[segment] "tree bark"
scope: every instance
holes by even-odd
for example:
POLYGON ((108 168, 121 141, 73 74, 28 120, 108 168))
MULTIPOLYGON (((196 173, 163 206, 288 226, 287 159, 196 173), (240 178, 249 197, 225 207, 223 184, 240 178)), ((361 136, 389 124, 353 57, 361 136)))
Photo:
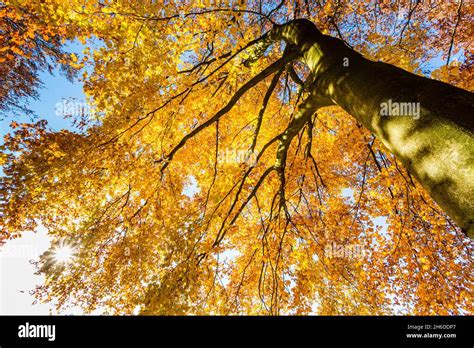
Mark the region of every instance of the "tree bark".
POLYGON ((386 63, 371 61, 350 48, 341 40, 322 34, 311 21, 299 19, 273 29, 263 39, 268 43, 277 40, 283 40, 295 47, 314 76, 314 82, 311 87, 311 94, 331 100, 335 104, 340 106, 374 134, 404 165, 448 215, 470 238, 474 237, 474 93, 438 81, 416 75, 386 63), (382 116, 382 106, 390 103, 413 103, 413 107, 419 106, 419 115, 414 112, 406 116, 382 116))

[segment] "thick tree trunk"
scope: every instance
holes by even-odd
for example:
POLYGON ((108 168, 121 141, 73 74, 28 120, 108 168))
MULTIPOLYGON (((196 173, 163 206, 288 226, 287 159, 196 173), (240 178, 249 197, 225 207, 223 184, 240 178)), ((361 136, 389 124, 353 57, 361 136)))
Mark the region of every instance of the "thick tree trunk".
POLYGON ((474 237, 474 94, 442 82, 419 76, 388 64, 367 60, 344 44, 341 40, 321 34, 309 20, 296 20, 285 25, 276 27, 267 34, 271 41, 282 39, 295 46, 314 75, 316 81, 312 86, 312 94, 325 97, 341 107, 372 132, 405 166, 430 194, 441 207, 470 237, 474 237), (397 116, 396 109, 389 109, 398 103, 411 103, 403 105, 413 107, 409 115, 397 116), (387 111, 393 115, 382 115, 387 111))

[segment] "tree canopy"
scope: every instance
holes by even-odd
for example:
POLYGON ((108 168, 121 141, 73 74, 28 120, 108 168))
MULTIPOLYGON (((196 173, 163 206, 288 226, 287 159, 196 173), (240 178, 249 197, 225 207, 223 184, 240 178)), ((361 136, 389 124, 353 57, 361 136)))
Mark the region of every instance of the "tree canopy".
MULTIPOLYGON (((386 63, 472 92, 472 6, 466 1, 164 1, 1 1, 0 107, 9 112, 28 95, 35 95, 39 82, 37 72, 59 63, 71 77, 80 74, 91 112, 74 116, 75 129, 52 131, 44 120, 27 123, 13 121, 14 131, 5 137, 0 159, 5 174, 0 191, 5 200, 1 208, 0 239, 13 239, 42 225, 53 238, 53 245, 36 264, 47 280, 34 292, 38 299, 56 302, 60 310, 75 304, 90 312, 98 308, 113 314, 377 314, 472 314, 472 241, 432 198, 414 176, 371 131, 339 106, 323 101, 317 109, 306 103, 315 92, 308 86, 319 81, 295 48, 280 38, 268 43, 271 31, 301 18, 311 21, 322 34, 331 36, 368 59, 386 63), (85 46, 81 56, 65 52, 63 43, 77 39, 85 46), (59 262, 56 250, 67 245, 72 256, 59 262)), ((473 161, 464 164, 467 172, 473 169, 473 161)))

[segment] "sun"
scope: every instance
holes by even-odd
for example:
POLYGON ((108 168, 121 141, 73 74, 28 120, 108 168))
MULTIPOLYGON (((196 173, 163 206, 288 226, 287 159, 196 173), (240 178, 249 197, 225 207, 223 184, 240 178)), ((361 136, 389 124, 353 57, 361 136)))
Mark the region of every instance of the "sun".
POLYGON ((53 250, 53 256, 52 254, 55 263, 61 263, 63 264, 68 263, 75 257, 76 253, 75 249, 72 245, 64 244, 57 247, 53 250))

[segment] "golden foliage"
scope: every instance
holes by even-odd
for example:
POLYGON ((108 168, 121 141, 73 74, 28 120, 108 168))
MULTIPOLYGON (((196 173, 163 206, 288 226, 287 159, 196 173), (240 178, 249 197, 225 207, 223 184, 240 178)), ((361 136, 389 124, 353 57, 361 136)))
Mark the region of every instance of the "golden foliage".
MULTIPOLYGON (((285 68, 269 97, 259 126, 259 112, 273 77, 268 77, 243 94, 232 109, 200 131, 173 153, 180 141, 218 113, 243 85, 281 56, 282 46, 277 43, 253 65, 241 64, 253 54, 245 45, 271 28, 273 22, 283 23, 298 15, 312 20, 324 33, 342 37, 364 55, 419 73, 441 52, 448 53, 457 12, 456 2, 422 3, 410 15, 408 2, 379 1, 375 7, 367 2, 329 1, 319 9, 317 2, 298 1, 279 7, 269 18, 259 14, 259 1, 246 1, 230 7, 181 1, 161 2, 49 0, 45 1, 4 1, 0 16, 19 22, 29 13, 28 26, 1 45, 0 63, 29 55, 30 39, 41 36, 44 41, 97 38, 101 44, 86 48, 83 59, 68 55, 72 69, 91 68, 83 77, 85 90, 98 117, 97 123, 81 119, 79 130, 48 131, 45 122, 15 125, 15 132, 6 137, 0 160, 4 167, 2 193, 7 199, 0 231, 7 240, 43 224, 56 241, 68 240, 78 248, 74 261, 59 270, 48 266, 44 258, 38 264, 48 277, 45 285, 37 289, 38 298, 58 301, 60 309, 73 301, 89 312, 99 307, 108 313, 129 314, 137 310, 144 314, 387 314, 400 312, 414 314, 472 314, 472 244, 389 153, 348 115, 336 107, 322 109, 288 147, 283 200, 279 173, 267 169, 274 165, 277 142, 271 141, 285 130, 299 102, 297 87, 285 68), (257 165, 246 156, 249 149, 259 154, 257 165)), ((472 29, 467 20, 459 23, 452 55, 463 49, 467 59, 437 70, 435 77, 472 90, 472 61, 467 52, 472 29)), ((308 74, 303 65, 293 65, 300 77, 308 74)), ((278 2, 263 9, 267 15, 278 2)))

